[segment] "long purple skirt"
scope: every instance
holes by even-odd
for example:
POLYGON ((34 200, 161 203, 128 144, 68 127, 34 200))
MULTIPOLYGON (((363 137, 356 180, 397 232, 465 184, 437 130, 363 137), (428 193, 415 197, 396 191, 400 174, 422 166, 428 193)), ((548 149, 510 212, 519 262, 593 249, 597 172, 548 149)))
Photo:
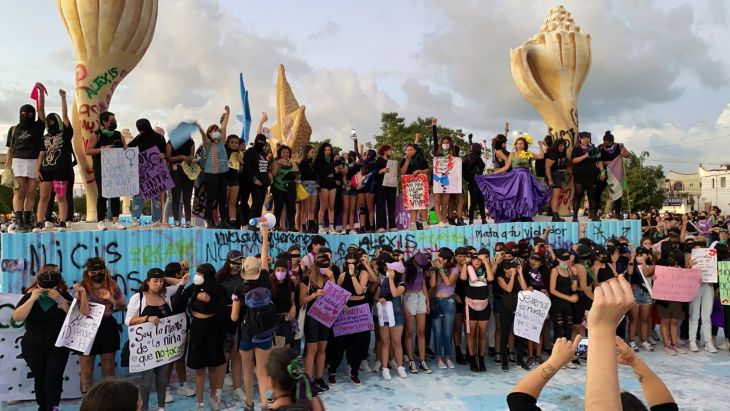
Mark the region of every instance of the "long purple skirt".
POLYGON ((551 189, 542 183, 526 168, 515 168, 505 173, 486 175, 480 175, 475 177, 477 184, 483 195, 486 208, 497 223, 513 221, 523 218, 531 218, 538 214, 551 199, 551 189))

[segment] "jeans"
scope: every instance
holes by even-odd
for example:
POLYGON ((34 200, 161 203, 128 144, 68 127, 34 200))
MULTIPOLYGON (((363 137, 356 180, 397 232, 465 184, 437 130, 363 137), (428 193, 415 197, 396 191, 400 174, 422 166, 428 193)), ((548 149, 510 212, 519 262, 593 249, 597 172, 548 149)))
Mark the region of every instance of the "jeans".
MULTIPOLYGON (((151 203, 151 217, 153 222, 157 222, 161 220, 162 212, 161 196, 150 199, 151 203)), ((142 213, 142 208, 144 207, 145 201, 140 195, 135 195, 132 202, 132 217, 140 220, 142 213)))
POLYGON ((711 316, 713 308, 714 298, 714 290, 712 284, 704 283, 700 286, 699 293, 690 304, 689 333, 689 341, 696 341, 698 324, 698 320, 701 320, 702 324, 701 328, 702 338, 705 342, 712 342, 711 327, 711 316))
POLYGON ((142 409, 149 410, 149 400, 150 392, 154 389, 157 395, 157 404, 158 408, 165 408, 165 403, 166 391, 168 383, 167 371, 170 365, 163 365, 158 367, 148 370, 142 372, 140 378, 139 387, 140 395, 143 404, 142 409))
POLYGON ((50 411, 60 404, 65 367, 70 353, 68 349, 55 347, 54 343, 57 336, 43 333, 26 332, 21 342, 21 351, 26 362, 31 371, 34 381, 35 396, 39 411, 50 411))
POLYGON ((121 210, 121 203, 119 197, 109 199, 102 196, 102 180, 101 171, 95 168, 94 173, 98 192, 97 203, 97 220, 100 221, 112 218, 118 218, 121 210), (108 215, 107 202, 111 200, 111 216, 108 215))
POLYGON ((440 314, 432 320, 432 324, 435 343, 435 354, 438 356, 447 357, 451 355, 452 345, 452 339, 454 319, 456 311, 456 306, 453 296, 444 298, 435 298, 435 301, 439 308, 440 314))

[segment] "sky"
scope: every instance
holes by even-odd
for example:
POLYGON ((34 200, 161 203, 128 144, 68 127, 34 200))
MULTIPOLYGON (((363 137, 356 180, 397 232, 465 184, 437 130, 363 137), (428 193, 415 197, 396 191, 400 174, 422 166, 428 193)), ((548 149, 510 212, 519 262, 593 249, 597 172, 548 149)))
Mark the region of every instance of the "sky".
MULTIPOLYGON (((196 120, 205 125, 215 122, 226 104, 237 114, 241 109, 237 75, 242 72, 250 92, 250 102, 255 124, 262 112, 275 113, 275 84, 278 64, 284 64, 289 81, 300 104, 306 105, 314 140, 330 138, 341 146, 348 146, 350 128, 355 128, 364 143, 379 133, 381 112, 397 111, 409 122, 419 117, 436 117, 442 125, 474 133, 476 141, 490 140, 508 120, 512 128, 540 137, 546 128, 537 111, 523 99, 514 84, 509 68, 509 51, 537 33, 550 8, 563 3, 583 32, 592 35, 592 66, 579 98, 580 128, 600 137, 608 129, 631 150, 651 152, 647 163, 682 172, 695 172, 699 163, 716 168, 726 160, 724 150, 717 150, 730 142, 730 30, 730 2, 725 0, 661 1, 604 0, 551 2, 539 0, 417 0, 323 1, 162 0, 153 42, 141 62, 116 90, 110 108, 117 116, 120 127, 134 128, 135 119, 143 117, 164 128, 183 120, 196 120)), ((73 89, 76 55, 54 2, 46 0, 0 1, 0 31, 2 35, 0 69, 0 129, 2 146, 8 129, 17 119, 19 106, 28 102, 33 83, 41 80, 50 90, 47 112, 59 110, 58 88, 73 89)))

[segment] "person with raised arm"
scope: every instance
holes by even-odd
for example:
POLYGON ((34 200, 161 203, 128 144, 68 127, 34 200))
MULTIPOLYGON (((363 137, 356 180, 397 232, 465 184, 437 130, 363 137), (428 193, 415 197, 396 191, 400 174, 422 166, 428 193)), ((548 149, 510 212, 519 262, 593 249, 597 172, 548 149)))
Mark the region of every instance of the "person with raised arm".
POLYGON ((227 228, 226 215, 226 207, 227 203, 226 194, 226 182, 225 177, 228 170, 228 158, 224 142, 221 137, 226 135, 227 126, 230 110, 228 106, 225 106, 220 125, 216 124, 211 124, 204 133, 203 142, 203 149, 201 152, 201 161, 203 165, 204 177, 204 182, 206 189, 206 193, 205 216, 208 228, 218 228, 214 214, 214 205, 217 201, 219 216, 222 228, 227 228))
POLYGON ((99 122, 100 126, 97 132, 90 137, 85 145, 85 154, 92 157, 93 164, 94 178, 97 188, 97 217, 99 230, 116 229, 122 230, 127 228, 119 222, 119 216, 121 209, 120 197, 108 198, 103 196, 102 183, 102 175, 101 154, 104 149, 117 148, 126 148, 126 142, 122 137, 121 133, 117 130, 117 123, 115 114, 107 111, 99 115, 99 122), (112 223, 107 222, 107 202, 111 202, 111 209, 112 223))
MULTIPOLYGON (((423 156, 419 151, 417 145, 420 138, 420 133, 417 133, 415 142, 407 145, 405 149, 405 157, 399 162, 401 178, 407 175, 417 175, 422 174, 427 175, 429 167, 427 162, 423 156)), ((423 209, 421 210, 410 210, 410 223, 409 230, 428 229, 428 209, 423 209), (419 213, 421 218, 421 223, 417 222, 419 213)))

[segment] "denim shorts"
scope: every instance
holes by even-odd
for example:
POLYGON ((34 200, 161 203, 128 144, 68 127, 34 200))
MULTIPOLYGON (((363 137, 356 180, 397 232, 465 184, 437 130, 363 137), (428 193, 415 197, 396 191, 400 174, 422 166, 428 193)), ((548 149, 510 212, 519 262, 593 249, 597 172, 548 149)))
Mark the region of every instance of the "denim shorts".
POLYGON ((318 195, 317 189, 318 189, 317 185, 315 181, 308 180, 306 181, 301 181, 301 183, 306 190, 309 195, 312 196, 318 195))
POLYGON ((392 301, 393 305, 393 309, 395 322, 395 326, 403 326, 405 321, 404 318, 403 304, 400 296, 394 297, 392 301))
POLYGON ((633 285, 633 292, 635 300, 638 305, 648 305, 653 303, 652 297, 645 289, 637 285, 633 285))
POLYGON ((250 351, 255 348, 263 350, 270 350, 273 346, 273 338, 267 341, 254 343, 249 337, 244 335, 242 332, 239 336, 238 347, 240 351, 250 351))

